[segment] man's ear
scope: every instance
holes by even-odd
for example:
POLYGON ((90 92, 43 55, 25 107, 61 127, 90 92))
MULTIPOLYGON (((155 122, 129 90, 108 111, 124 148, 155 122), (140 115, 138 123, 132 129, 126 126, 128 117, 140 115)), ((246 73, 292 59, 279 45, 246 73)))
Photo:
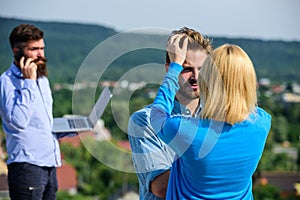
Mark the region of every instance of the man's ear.
POLYGON ((168 71, 168 69, 170 64, 169 63, 165 63, 165 68, 167 73, 168 71))
POLYGON ((19 50, 19 48, 15 47, 13 47, 12 49, 14 56, 19 50))

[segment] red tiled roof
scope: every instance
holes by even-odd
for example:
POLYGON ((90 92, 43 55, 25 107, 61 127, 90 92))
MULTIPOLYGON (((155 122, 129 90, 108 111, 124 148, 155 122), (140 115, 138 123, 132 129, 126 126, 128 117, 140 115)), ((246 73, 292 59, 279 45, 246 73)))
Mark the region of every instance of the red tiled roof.
POLYGON ((64 161, 62 166, 57 168, 57 175, 59 190, 68 190, 72 189, 77 188, 77 174, 75 168, 69 164, 65 162, 64 161))
POLYGON ((131 151, 131 148, 130 144, 128 140, 123 140, 125 141, 119 141, 117 142, 118 146, 125 150, 130 151, 131 151))
POLYGON ((91 131, 89 131, 85 132, 79 133, 81 134, 76 136, 70 137, 64 137, 60 139, 60 143, 64 144, 68 143, 70 144, 74 147, 79 147, 81 143, 81 139, 84 139, 88 137, 95 137, 95 133, 91 131))
POLYGON ((7 175, 5 174, 0 174, 0 191, 8 191, 8 186, 7 175))

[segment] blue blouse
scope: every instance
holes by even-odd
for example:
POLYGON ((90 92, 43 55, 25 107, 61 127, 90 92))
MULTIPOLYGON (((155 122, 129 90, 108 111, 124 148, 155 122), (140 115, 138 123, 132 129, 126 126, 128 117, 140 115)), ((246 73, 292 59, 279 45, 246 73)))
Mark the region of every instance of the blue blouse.
POLYGON ((262 109, 257 107, 255 112, 250 115, 247 120, 233 125, 223 122, 211 120, 205 120, 181 116, 171 116, 170 113, 173 104, 174 96, 179 88, 178 81, 178 77, 183 68, 179 64, 171 63, 170 67, 159 90, 151 110, 151 116, 150 120, 157 135, 174 150, 178 157, 172 165, 167 194, 167 199, 177 200, 188 199, 228 199, 232 200, 249 199, 253 199, 252 194, 252 176, 256 169, 263 152, 264 147, 271 125, 271 116, 262 109))

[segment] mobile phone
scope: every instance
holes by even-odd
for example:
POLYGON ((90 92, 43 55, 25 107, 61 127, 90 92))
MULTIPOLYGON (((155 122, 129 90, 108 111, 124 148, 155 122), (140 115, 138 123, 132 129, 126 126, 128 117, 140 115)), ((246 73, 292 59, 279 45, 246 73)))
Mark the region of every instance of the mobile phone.
POLYGON ((28 57, 24 55, 23 49, 19 49, 15 54, 14 56, 15 60, 19 63, 17 64, 20 64, 20 61, 22 57, 25 57, 24 62, 25 63, 28 57))

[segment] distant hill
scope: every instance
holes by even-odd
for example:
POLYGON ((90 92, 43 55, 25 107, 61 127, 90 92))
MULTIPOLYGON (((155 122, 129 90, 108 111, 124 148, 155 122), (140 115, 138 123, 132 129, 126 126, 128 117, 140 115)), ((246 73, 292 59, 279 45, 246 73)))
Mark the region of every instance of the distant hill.
MULTIPOLYGON (((8 38, 12 28, 21 23, 28 23, 36 25, 43 30, 45 34, 46 50, 46 55, 48 59, 48 64, 51 82, 64 82, 73 83, 77 72, 79 68, 91 51, 100 43, 106 40, 117 36, 118 32, 113 29, 104 26, 73 23, 45 22, 23 20, 0 17, 0 71, 1 73, 8 68, 12 59, 12 55, 8 41, 8 38)), ((213 45, 216 47, 224 43, 230 43, 237 44, 244 48, 252 59, 259 77, 268 77, 275 81, 300 81, 300 42, 270 41, 248 39, 213 37, 213 45)), ((152 48, 144 48, 126 52, 115 59, 110 64, 110 66, 102 78, 110 80, 117 80, 125 73, 133 67, 140 65, 151 63, 159 63, 164 64, 165 54, 164 50, 152 48)), ((99 67, 112 54, 111 51, 118 52, 118 50, 129 49, 139 45, 143 47, 160 45, 164 48, 168 35, 160 35, 130 33, 125 42, 116 40, 108 44, 105 51, 102 50, 92 65, 99 67)), ((147 77, 140 77, 141 80, 154 76, 156 72, 146 73, 147 77)))
POLYGON ((1 73, 9 66, 12 59, 12 55, 8 40, 9 35, 12 29, 19 24, 24 23, 29 23, 35 25, 45 32, 46 54, 48 60, 50 73, 52 78, 57 81, 61 81, 72 82, 76 71, 87 54, 100 42, 117 33, 112 29, 103 26, 89 25, 83 25, 70 23, 43 22, 22 20, 16 19, 0 18, 0 69, 1 73))

